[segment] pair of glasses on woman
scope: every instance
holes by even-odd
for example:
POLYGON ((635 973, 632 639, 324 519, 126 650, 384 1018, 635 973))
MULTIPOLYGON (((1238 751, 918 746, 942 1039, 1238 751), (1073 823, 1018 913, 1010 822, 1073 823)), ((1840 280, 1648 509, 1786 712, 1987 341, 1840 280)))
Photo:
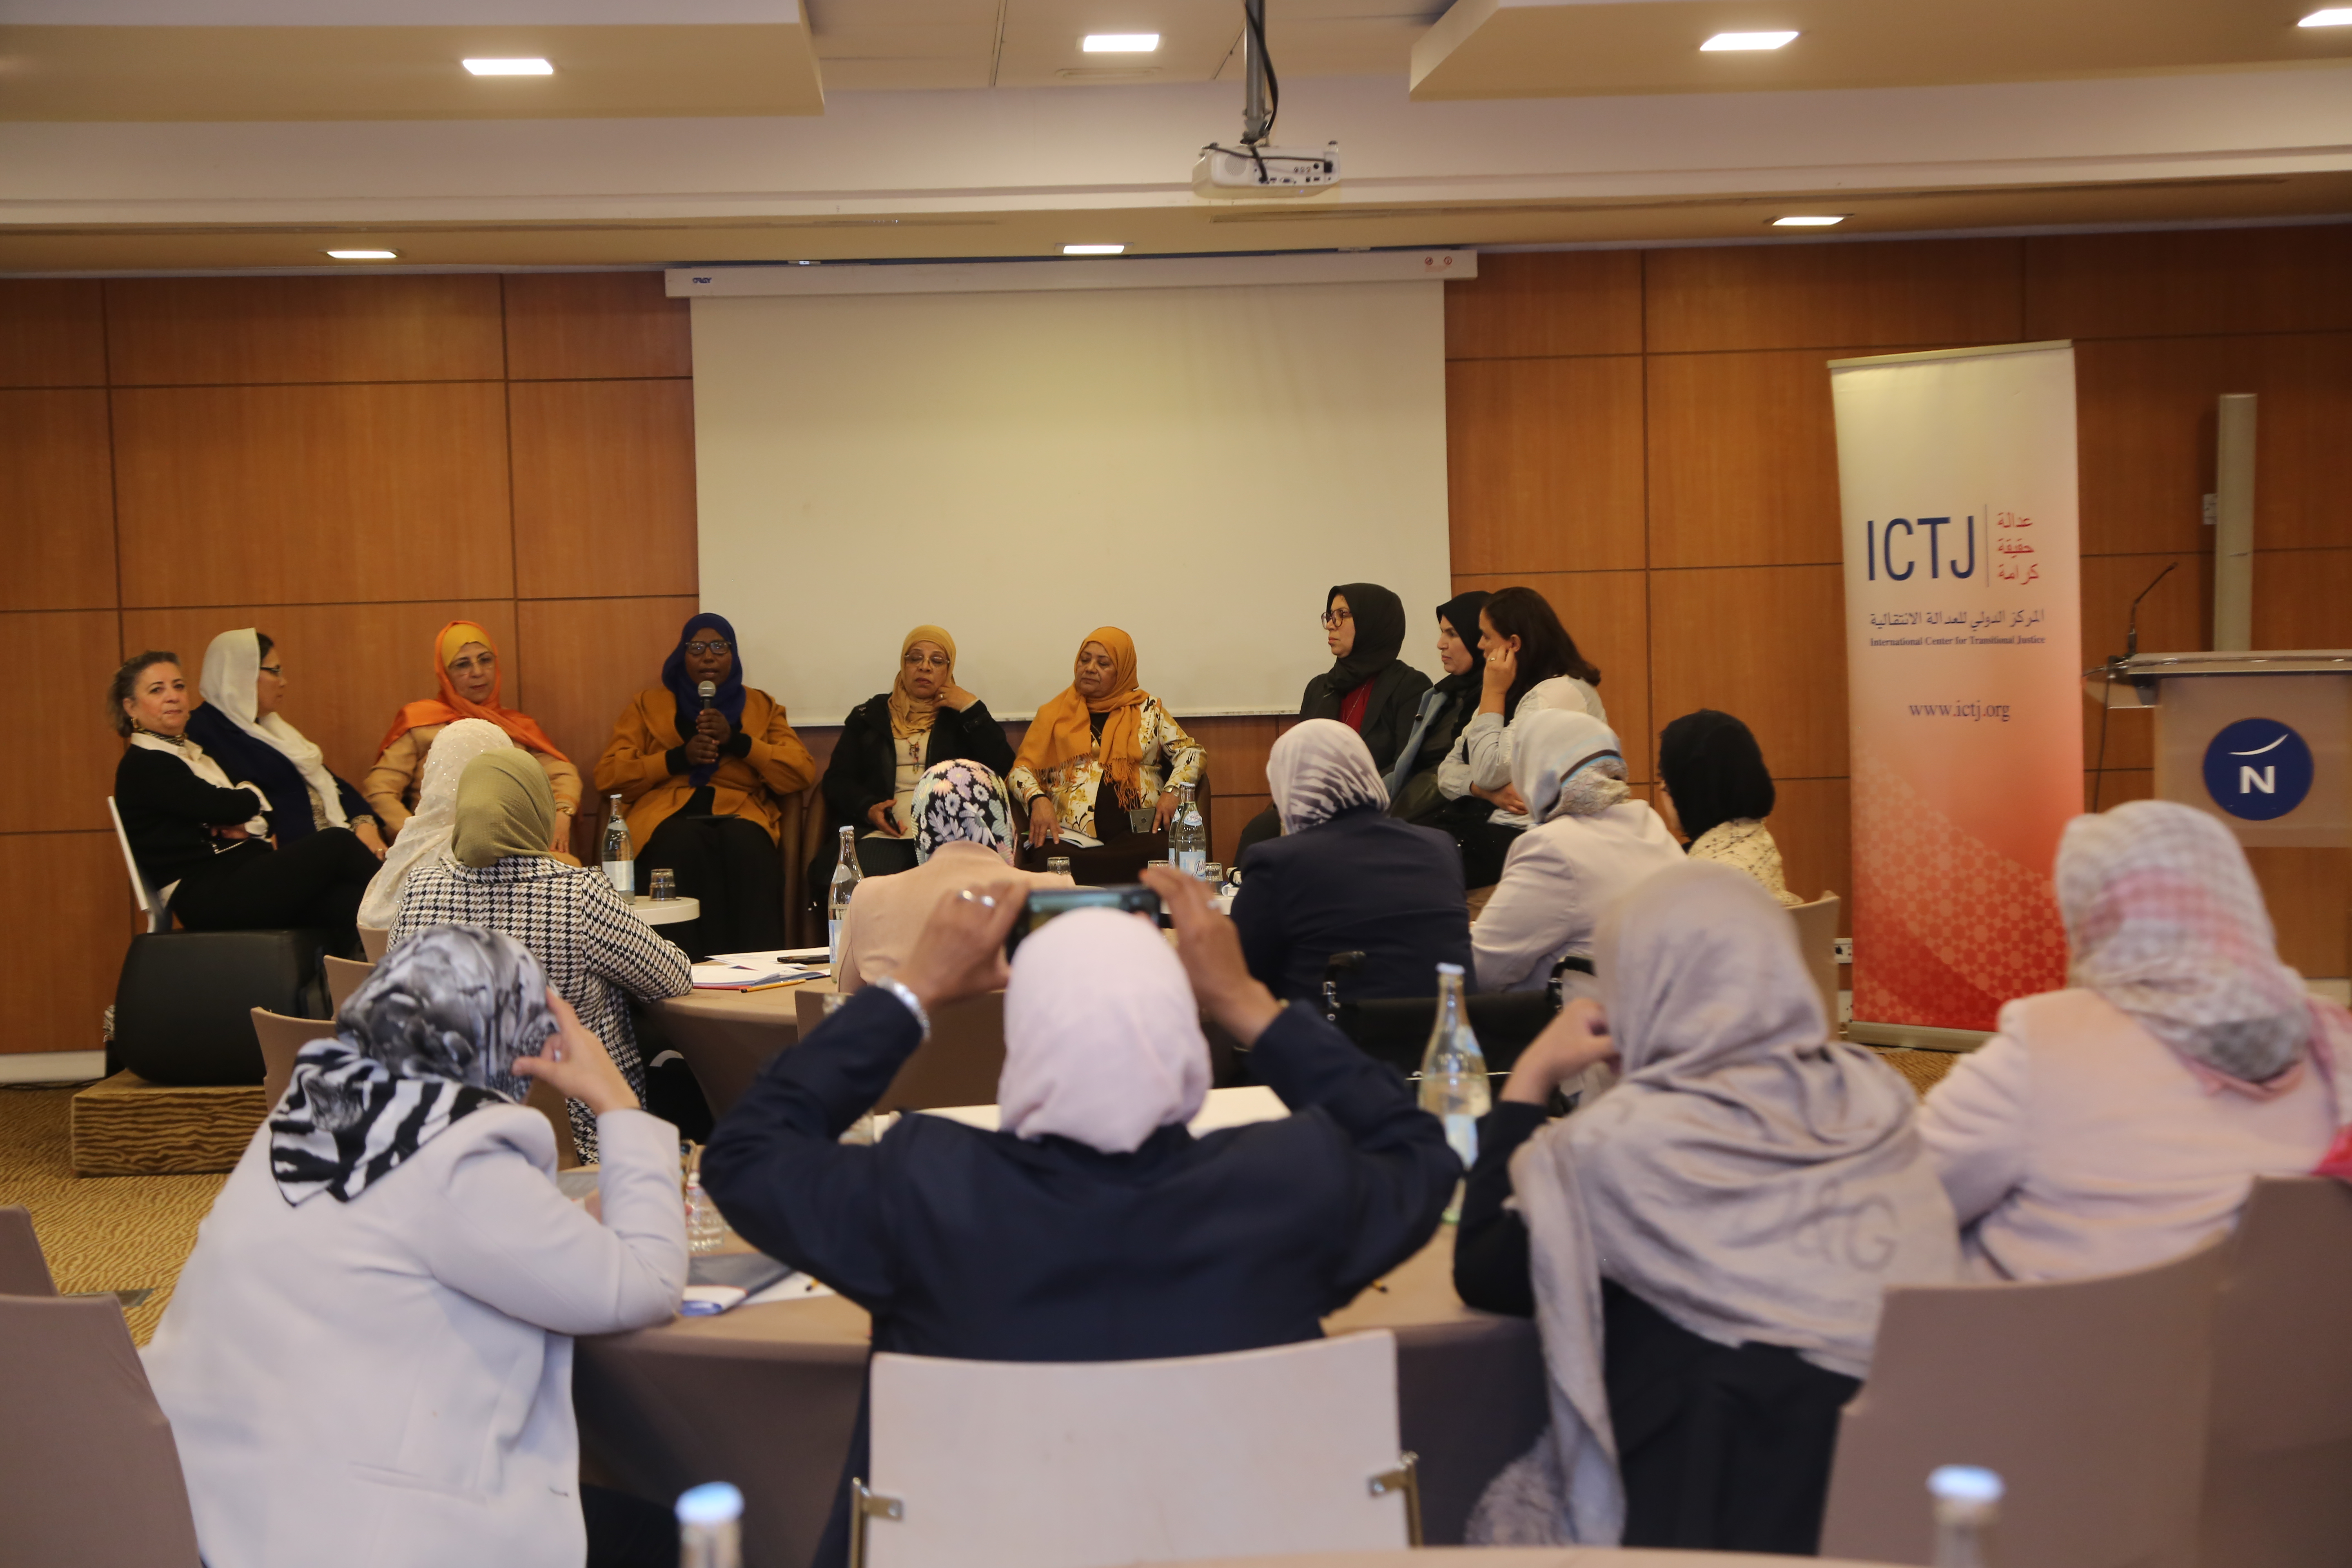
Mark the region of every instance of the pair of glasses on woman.
POLYGON ((710 640, 707 641, 689 641, 685 646, 685 651, 690 655, 698 656, 709 654, 725 654, 730 651, 730 646, 726 640, 710 640))
POLYGON ((1328 629, 1336 629, 1340 624, 1352 620, 1352 613, 1348 610, 1328 611, 1319 617, 1320 623, 1328 629))

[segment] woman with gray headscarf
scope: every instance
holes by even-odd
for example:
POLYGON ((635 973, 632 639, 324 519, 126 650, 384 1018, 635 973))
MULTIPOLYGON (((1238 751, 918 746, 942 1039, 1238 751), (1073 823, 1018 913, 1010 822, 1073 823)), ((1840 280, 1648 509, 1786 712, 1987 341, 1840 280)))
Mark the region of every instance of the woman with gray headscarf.
MULTIPOLYGON (((1525 715, 1516 725, 1511 782, 1534 826, 1517 837, 1505 859, 1501 879, 1472 930, 1477 984, 1487 991, 1528 991, 1544 988, 1563 958, 1590 962, 1595 931, 1605 910, 1644 879, 1684 862, 1683 850, 1655 810, 1630 794, 1622 744, 1614 731, 1589 713, 1550 709, 1525 715)), ((1580 971, 1562 975, 1564 996, 1591 995, 1590 974, 1580 971)))
POLYGON ((255 1135, 207 1216, 144 1361, 158 1400, 173 1426, 204 1560, 221 1568, 289 1568, 360 1560, 393 1565, 484 1562, 576 1568, 587 1554, 571 1383, 572 1338, 662 1322, 678 1304, 688 1270, 674 1127, 644 1112, 596 1037, 583 1027, 521 944, 479 927, 439 926, 416 933, 388 955, 338 1014, 332 1036, 304 1047, 285 1096, 255 1135), (550 1121, 520 1103, 530 1078, 545 1079, 598 1117, 600 1221, 557 1188, 550 1121))
POLYGON ((1328 718, 1301 721, 1278 740, 1268 756, 1267 777, 1284 834, 1252 847, 1242 857, 1243 883, 1231 910, 1252 975, 1286 1000, 1319 999, 1327 963, 1338 952, 1360 952, 1361 964, 1340 982, 1346 999, 1433 995, 1437 963, 1468 964, 1469 923, 1459 855, 1446 834, 1386 816, 1388 792, 1365 741, 1344 723, 1328 718))
POLYGON ((2256 1175, 2352 1174, 2352 1016, 2307 993, 2298 973, 2279 961, 2263 898, 2238 844, 2218 819, 2178 803, 2144 801, 2073 820, 2056 855, 2056 891, 2071 949, 2071 988, 2008 1003, 1994 1037, 1968 1056, 1927 1097, 1921 1128, 1962 1222, 1971 1270, 1989 1278, 2040 1280, 2144 1268, 2186 1253, 2232 1226, 2256 1175))
POLYGON ((1916 1130, 1912 1090, 1867 1049, 1834 1039, 1785 912, 1753 879, 1721 865, 1688 864, 1652 876, 1611 912, 1597 942, 1601 1002, 1575 1001, 1517 1061, 1499 1104, 1482 1125, 1478 1158, 1468 1181, 1455 1254, 1456 1289, 1470 1305, 1537 1318, 1544 1343, 1551 1426, 1537 1446, 1496 1478, 1472 1517, 1470 1540, 1489 1544, 1586 1544, 1814 1553, 1840 1410, 1866 1375, 1885 1287, 1950 1282, 1960 1269, 1955 1221, 1916 1130), (1548 1124, 1544 1107, 1554 1088, 1615 1053, 1622 1080, 1574 1115, 1548 1124))

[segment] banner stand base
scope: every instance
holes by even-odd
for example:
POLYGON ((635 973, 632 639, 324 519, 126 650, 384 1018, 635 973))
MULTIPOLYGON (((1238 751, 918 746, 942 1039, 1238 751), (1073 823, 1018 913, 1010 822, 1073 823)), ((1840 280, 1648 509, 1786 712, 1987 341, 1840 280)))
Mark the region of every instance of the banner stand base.
POLYGON ((1906 1024, 1870 1022, 1858 1019, 1848 1022, 1844 1033, 1849 1041, 1866 1045, 1953 1052, 1973 1051, 1992 1037, 1990 1032, 1906 1024))

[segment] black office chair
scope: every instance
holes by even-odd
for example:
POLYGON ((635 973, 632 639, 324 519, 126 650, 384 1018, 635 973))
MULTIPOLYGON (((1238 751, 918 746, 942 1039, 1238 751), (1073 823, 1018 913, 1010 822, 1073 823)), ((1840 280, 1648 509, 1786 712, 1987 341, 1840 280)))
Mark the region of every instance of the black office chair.
MULTIPOLYGON (((1328 961, 1323 985, 1326 1017, 1368 1054, 1409 1078, 1417 1073, 1436 1020, 1437 997, 1343 999, 1340 983, 1360 970, 1365 955, 1360 951, 1336 953, 1328 961)), ((1560 1009, 1559 975, 1570 970, 1591 974, 1591 960, 1573 955, 1555 964, 1550 984, 1543 991, 1470 994, 1466 999, 1467 1016, 1491 1074, 1504 1074, 1560 1009)))
POLYGON ((323 1019, 332 1016, 320 968, 325 933, 310 930, 219 931, 158 931, 135 935, 125 956, 116 994, 109 1068, 122 1067, 152 1083, 191 1086, 261 1084, 266 1074, 250 1013, 255 1006, 287 1016, 323 1019))

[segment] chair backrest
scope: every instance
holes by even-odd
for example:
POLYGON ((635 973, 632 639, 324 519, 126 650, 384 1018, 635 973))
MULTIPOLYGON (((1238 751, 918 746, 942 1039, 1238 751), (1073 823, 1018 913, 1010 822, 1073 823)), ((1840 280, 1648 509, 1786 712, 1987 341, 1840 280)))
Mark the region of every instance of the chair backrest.
POLYGON ((2324 1177, 2258 1179, 2230 1244, 2216 1311, 2213 1385, 2200 1529, 2202 1568, 2332 1568, 2352 1557, 2352 1338, 2344 1331, 2345 1315, 2352 1307, 2352 1187, 2324 1177))
POLYGON ((329 954, 322 961, 331 1009, 339 1013, 344 1001, 361 986, 372 973, 376 961, 372 959, 364 962, 350 960, 329 954))
POLYGON ((1940 1464, 1987 1466, 2005 1479, 1996 1547, 2003 1568, 2192 1568, 2211 1359, 2210 1334, 2225 1250, 2218 1240, 2179 1259, 2147 1269, 2070 1281, 1890 1289, 1866 1384, 1843 1413, 1821 1546, 1822 1556, 1920 1565, 1934 1561, 1927 1475, 1940 1464))
POLYGON ((553 1086, 534 1079, 530 1083, 524 1104, 546 1116, 553 1128, 558 1170, 576 1169, 581 1163, 565 1099, 553 1086))
MULTIPOLYGON (((932 1034, 902 1066, 875 1106, 877 1112, 994 1103, 1004 1060, 1003 993, 1000 991, 942 1005, 932 1013, 932 1034)), ((823 1020, 825 994, 803 988, 795 997, 800 1037, 804 1039, 823 1020)))
POLYGON ((823 945, 826 935, 825 913, 816 906, 820 889, 810 882, 810 873, 826 837, 827 817, 819 785, 813 784, 800 792, 776 797, 779 822, 777 838, 782 865, 781 890, 787 946, 823 945))
POLYGON ((298 1054, 303 1046, 333 1034, 332 1025, 325 1020, 290 1016, 257 1006, 249 1010, 255 1037, 260 1051, 264 1068, 263 1084, 266 1105, 273 1110, 287 1091, 298 1054))
MULTIPOLYGON (((1342 1003, 1336 1026, 1369 1055, 1409 1076, 1418 1072, 1435 1020, 1437 999, 1433 996, 1416 998, 1384 998, 1342 1003)), ((1520 1053, 1554 1017, 1558 1009, 1546 990, 1526 992, 1474 994, 1467 998, 1468 1018, 1491 1073, 1508 1072, 1520 1053)))
POLYGON ((107 798, 110 815, 133 890, 134 901, 140 913, 147 918, 150 932, 168 930, 171 919, 167 907, 147 881, 135 858, 115 799, 110 794, 107 798))
POLYGON ((357 929, 367 961, 370 964, 381 963, 388 950, 391 933, 389 929, 360 925, 357 929))
POLYGON ((170 1426, 155 1399, 114 1299, 0 1296, 0 1519, 6 1521, 0 1554, 12 1563, 72 1563, 77 1568, 200 1568, 187 1492, 170 1426))
POLYGON ((1834 1036, 1840 1026, 1840 986, 1835 948, 1842 900, 1834 891, 1825 891, 1813 901, 1790 908, 1788 912, 1795 924, 1799 944, 1823 1005, 1824 1014, 1834 1036))
POLYGON ((1061 1568, 1249 1554, 1403 1548, 1412 1542, 1412 1497, 1400 1459, 1394 1336, 1380 1331, 1231 1354, 1151 1361, 1058 1363, 950 1361, 879 1352, 871 1364, 871 1500, 856 1505, 868 1568, 1061 1568))
POLYGON ((0 1206, 0 1295, 54 1296, 57 1292, 27 1208, 21 1206, 0 1206))

